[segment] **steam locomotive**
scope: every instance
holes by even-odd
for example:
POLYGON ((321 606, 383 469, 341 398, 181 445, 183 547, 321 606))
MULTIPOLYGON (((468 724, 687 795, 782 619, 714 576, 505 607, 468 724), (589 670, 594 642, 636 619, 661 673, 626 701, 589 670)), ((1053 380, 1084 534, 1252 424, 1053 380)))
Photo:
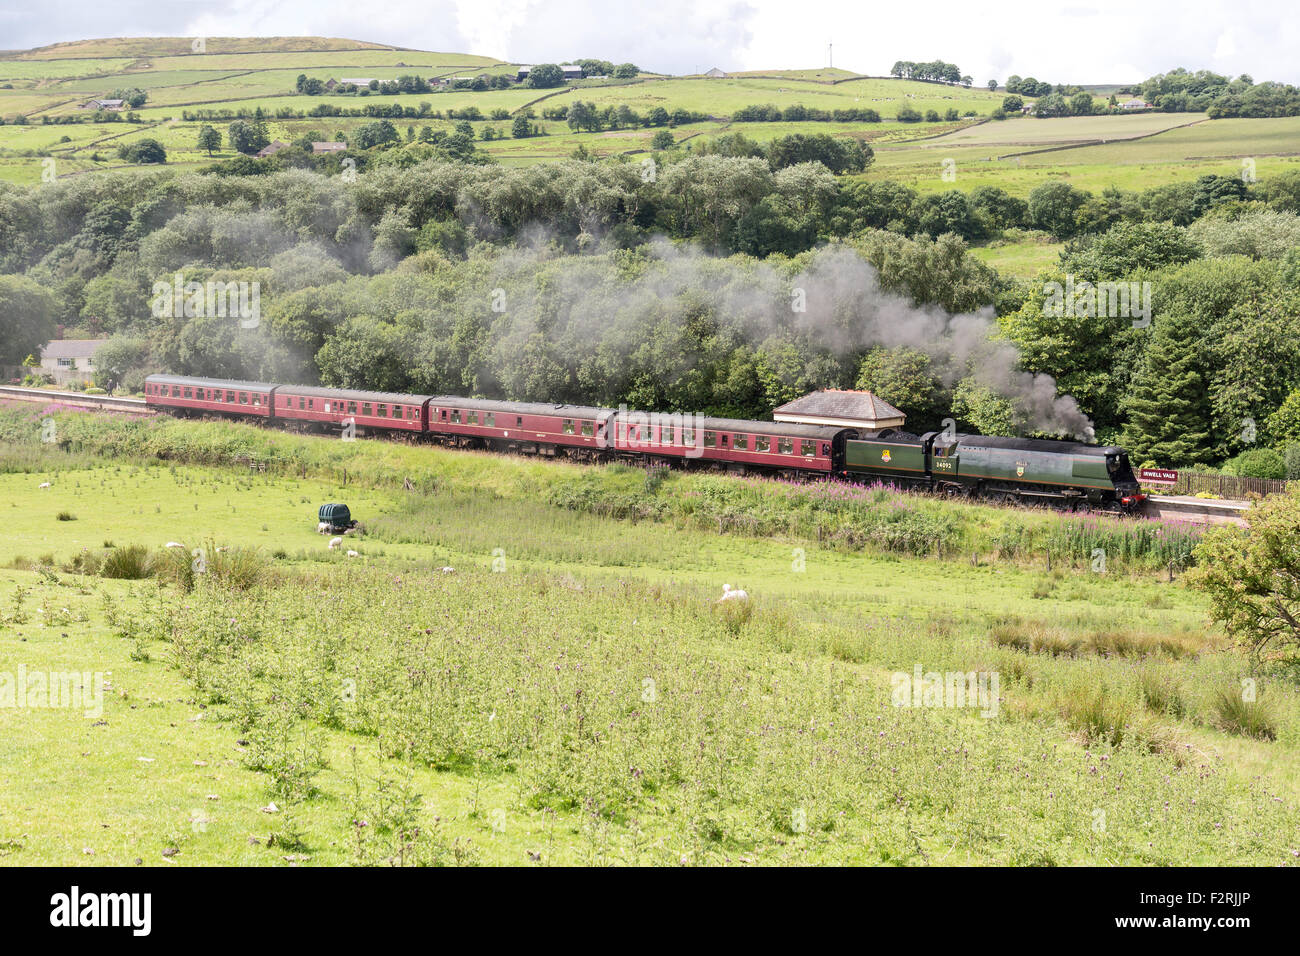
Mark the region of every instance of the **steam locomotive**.
POLYGON ((152 374, 146 381, 145 403, 168 413, 186 416, 214 415, 262 422, 287 428, 360 434, 396 434, 444 444, 591 461, 625 460, 646 464, 705 465, 740 472, 752 470, 789 476, 820 475, 863 481, 877 480, 934 491, 952 497, 982 497, 1022 504, 1035 503, 1075 509, 1136 510, 1144 499, 1123 448, 1079 443, 932 432, 917 436, 891 428, 872 434, 840 426, 764 422, 575 405, 509 402, 451 396, 416 395, 152 374))

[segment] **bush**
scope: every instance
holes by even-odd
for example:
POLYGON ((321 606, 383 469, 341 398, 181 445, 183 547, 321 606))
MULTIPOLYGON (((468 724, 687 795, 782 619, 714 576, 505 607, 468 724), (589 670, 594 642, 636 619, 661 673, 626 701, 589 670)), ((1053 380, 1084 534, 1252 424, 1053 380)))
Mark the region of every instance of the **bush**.
POLYGON ((150 554, 145 546, 139 544, 108 550, 100 567, 100 575, 105 578, 139 580, 146 578, 150 573, 150 554))
POLYGON ((1243 452, 1224 464, 1223 471, 1242 477, 1268 479, 1283 479, 1287 477, 1287 466, 1282 454, 1270 448, 1255 448, 1243 452))
POLYGON ((1228 685, 1219 689, 1214 698, 1213 705, 1215 726, 1226 732, 1261 740, 1275 740, 1277 736, 1277 719, 1271 708, 1261 700, 1247 700, 1242 686, 1228 685))

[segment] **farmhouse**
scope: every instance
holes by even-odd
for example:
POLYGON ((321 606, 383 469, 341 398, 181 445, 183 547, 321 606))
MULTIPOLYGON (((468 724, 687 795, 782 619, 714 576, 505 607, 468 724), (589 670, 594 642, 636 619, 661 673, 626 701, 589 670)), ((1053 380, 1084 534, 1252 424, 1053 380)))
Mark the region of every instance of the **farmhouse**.
POLYGON ((864 435, 872 436, 887 428, 902 428, 906 415, 868 390, 854 390, 827 389, 817 391, 783 405, 773 411, 774 421, 801 424, 839 426, 858 429, 864 435))
POLYGON ((352 78, 339 78, 338 85, 346 85, 350 84, 359 88, 367 88, 373 82, 377 82, 372 78, 352 78))
POLYGON ((707 78, 724 78, 728 75, 718 68, 714 67, 707 71, 704 75, 707 78))
POLYGON ((313 154, 323 154, 343 151, 347 149, 347 142, 321 142, 313 141, 311 145, 313 154))
POLYGON ((583 76, 582 68, 574 64, 561 64, 561 68, 565 80, 581 79, 583 76))
POLYGON ((1150 104, 1140 98, 1133 98, 1123 103, 1122 108, 1126 110, 1145 109, 1150 108, 1150 104))
POLYGON ((94 370, 93 357, 106 340, 102 339, 61 339, 48 342, 40 352, 39 367, 41 372, 53 377, 56 383, 61 384, 88 379, 94 370))
POLYGON ((255 153, 256 158, 266 158, 289 146, 290 145, 279 140, 275 140, 260 150, 255 153))
POLYGON ((85 104, 83 108, 88 109, 107 110, 120 111, 124 105, 123 99, 92 99, 85 104))

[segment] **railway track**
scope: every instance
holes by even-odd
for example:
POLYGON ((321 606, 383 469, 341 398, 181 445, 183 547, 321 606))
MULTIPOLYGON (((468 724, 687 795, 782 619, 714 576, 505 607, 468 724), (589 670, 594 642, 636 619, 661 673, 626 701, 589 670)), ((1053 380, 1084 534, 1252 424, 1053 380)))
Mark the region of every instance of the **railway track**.
POLYGON ((145 415, 155 414, 154 410, 147 407, 144 399, 103 395, 89 395, 79 392, 54 390, 13 386, 0 386, 0 400, 10 400, 34 402, 55 403, 72 407, 95 409, 107 409, 145 415))
MULTIPOLYGON (((1245 524, 1244 514, 1250 507, 1250 502, 1234 500, 1205 499, 1186 496, 1166 496, 1154 495, 1145 501, 1139 513, 1146 517, 1164 520, 1180 520, 1196 524, 1245 524)), ((147 406, 144 399, 120 397, 14 386, 0 386, 0 400, 11 400, 53 403, 89 409, 105 409, 143 415, 156 415, 155 410, 147 406)))

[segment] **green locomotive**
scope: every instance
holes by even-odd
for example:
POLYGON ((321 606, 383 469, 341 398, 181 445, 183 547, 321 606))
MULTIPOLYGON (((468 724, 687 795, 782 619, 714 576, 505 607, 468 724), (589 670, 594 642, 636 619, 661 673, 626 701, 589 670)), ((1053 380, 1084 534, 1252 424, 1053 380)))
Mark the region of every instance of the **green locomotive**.
POLYGON ((1020 504, 1040 503, 1075 509, 1105 508, 1129 512, 1136 510, 1144 499, 1124 448, 1072 442, 931 432, 918 437, 896 432, 875 438, 848 440, 845 444, 845 475, 881 479, 900 485, 924 487, 952 497, 979 496, 1020 504))

